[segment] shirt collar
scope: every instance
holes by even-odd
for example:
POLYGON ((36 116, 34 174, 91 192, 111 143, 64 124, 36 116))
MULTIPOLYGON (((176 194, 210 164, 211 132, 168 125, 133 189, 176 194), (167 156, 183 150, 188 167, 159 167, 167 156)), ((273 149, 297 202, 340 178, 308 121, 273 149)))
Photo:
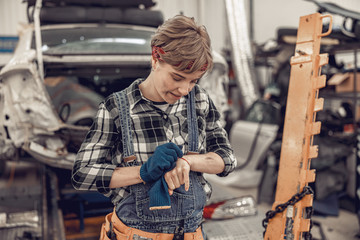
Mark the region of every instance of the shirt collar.
POLYGON ((143 95, 140 90, 139 85, 145 80, 143 79, 137 79, 128 87, 127 92, 128 97, 129 101, 130 109, 133 109, 137 103, 141 102, 140 101, 145 99, 143 95))

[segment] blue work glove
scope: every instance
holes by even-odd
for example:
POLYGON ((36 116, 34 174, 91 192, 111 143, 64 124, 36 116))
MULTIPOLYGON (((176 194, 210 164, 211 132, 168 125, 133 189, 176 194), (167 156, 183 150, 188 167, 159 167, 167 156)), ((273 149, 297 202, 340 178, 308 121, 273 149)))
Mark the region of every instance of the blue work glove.
POLYGON ((170 142, 165 144, 161 145, 156 148, 154 153, 147 161, 147 162, 142 165, 140 169, 140 176, 144 182, 149 183, 153 182, 157 180, 167 171, 175 167, 177 159, 183 156, 183 153, 179 147, 173 143, 170 142))
POLYGON ((152 210, 167 209, 171 208, 171 203, 170 196, 168 190, 168 186, 163 175, 162 177, 155 182, 153 184, 148 193, 149 199, 150 197, 150 202, 149 209, 152 210))

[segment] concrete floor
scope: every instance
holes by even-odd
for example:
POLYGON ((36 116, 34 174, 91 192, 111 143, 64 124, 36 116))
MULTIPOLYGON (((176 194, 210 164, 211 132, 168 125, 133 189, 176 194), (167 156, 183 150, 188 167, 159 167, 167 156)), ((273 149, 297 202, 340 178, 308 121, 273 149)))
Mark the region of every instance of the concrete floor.
MULTIPOLYGON (((319 227, 314 226, 312 230, 313 239, 332 240, 356 240, 360 239, 356 237, 359 231, 359 222, 355 214, 346 210, 340 210, 339 215, 335 217, 331 216, 325 217, 317 216, 313 216, 312 219, 320 223, 326 238, 321 238, 319 227)), ((225 186, 212 182, 214 192, 213 197, 219 196, 225 198, 229 196, 237 197, 246 196, 253 196, 255 200, 257 196, 257 188, 248 188, 244 189, 225 186)), ((25 182, 30 183, 35 181, 36 177, 28 170, 27 165, 17 164, 15 174, 15 178, 11 184, 11 187, 14 187, 25 182), (17 177, 21 177, 22 181, 17 181, 17 177)), ((262 225, 262 220, 265 216, 266 212, 271 209, 271 204, 262 203, 257 205, 258 213, 257 218, 252 218, 251 223, 257 225, 256 228, 258 232, 262 233, 263 230, 262 225)), ((6 188, 9 183, 9 178, 7 177, 0 180, 0 188, 6 188)), ((240 221, 247 222, 246 218, 237 220, 240 221)), ((256 238, 240 238, 243 239, 256 240, 256 238)), ((233 238, 231 239, 240 240, 237 238, 233 238)), ((221 238, 225 240, 230 238, 221 238)), ((263 239, 260 236, 259 239, 263 239)))
MULTIPOLYGON (((313 216, 313 220, 320 222, 322 226, 325 235, 328 240, 351 240, 360 239, 355 236, 359 233, 359 223, 357 217, 354 213, 348 212, 350 211, 340 210, 339 216, 335 217, 323 217, 313 216)), ((318 236, 318 229, 314 228, 313 232, 314 236, 318 236)))
MULTIPOLYGON (((320 228, 314 225, 311 231, 314 240, 356 240, 360 239, 356 236, 359 231, 359 222, 356 214, 346 210, 340 209, 338 216, 328 216, 326 217, 313 215, 312 220, 320 223, 323 232, 326 238, 321 238, 320 228)), ((249 188, 243 189, 232 187, 224 186, 217 183, 212 182, 213 187, 214 191, 218 191, 225 195, 230 194, 237 197, 244 196, 253 196, 255 200, 257 196, 257 188, 249 188)), ((262 203, 257 205, 259 217, 258 218, 260 220, 258 224, 262 226, 261 220, 265 217, 265 213, 271 209, 271 205, 266 203, 262 203), (260 217, 261 215, 264 217, 260 217)))

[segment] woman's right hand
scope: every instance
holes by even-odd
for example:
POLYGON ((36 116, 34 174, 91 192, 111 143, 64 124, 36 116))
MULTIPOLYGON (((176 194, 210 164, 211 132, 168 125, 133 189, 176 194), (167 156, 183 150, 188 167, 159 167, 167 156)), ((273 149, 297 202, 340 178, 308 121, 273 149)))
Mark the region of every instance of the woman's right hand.
POLYGON ((188 191, 189 189, 190 184, 189 175, 191 168, 190 161, 185 159, 181 157, 177 160, 175 168, 167 172, 164 176, 166 182, 168 186, 168 190, 170 195, 172 195, 174 190, 174 189, 178 188, 182 185, 185 184, 185 190, 188 191))

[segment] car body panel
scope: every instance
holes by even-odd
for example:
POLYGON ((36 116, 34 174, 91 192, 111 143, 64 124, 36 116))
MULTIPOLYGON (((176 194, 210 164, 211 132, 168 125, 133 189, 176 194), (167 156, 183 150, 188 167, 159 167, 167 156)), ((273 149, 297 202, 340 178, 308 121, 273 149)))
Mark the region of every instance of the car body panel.
MULTIPOLYGON (((99 54, 91 54, 69 55, 42 53, 45 72, 45 80, 40 77, 38 62, 34 42, 34 24, 29 24, 22 29, 19 35, 19 42, 12 58, 0 71, 0 117, 2 122, 0 126, 0 161, 15 159, 20 149, 39 161, 51 166, 62 168, 71 169, 76 155, 76 149, 82 141, 90 126, 75 125, 76 120, 83 118, 93 118, 97 110, 97 106, 93 103, 92 108, 64 121, 54 103, 54 96, 50 95, 49 77, 56 77, 56 73, 64 73, 66 78, 76 73, 73 69, 81 69, 82 73, 99 72, 109 69, 114 72, 109 78, 116 74, 130 76, 137 78, 137 69, 150 69, 151 48, 147 49, 146 53, 136 54, 99 54), (124 68, 131 68, 132 73, 126 72, 124 68)), ((155 32, 155 28, 120 24, 55 24, 50 26, 42 26, 41 31, 54 29, 59 30, 82 28, 88 28, 94 30, 107 27, 114 30, 128 29, 136 31, 149 31, 149 35, 155 32)), ((88 102, 100 102, 101 96, 95 92, 93 100, 85 94, 81 97, 83 104, 91 105, 88 102)), ((71 92, 63 95, 68 102, 71 97, 71 92)))

